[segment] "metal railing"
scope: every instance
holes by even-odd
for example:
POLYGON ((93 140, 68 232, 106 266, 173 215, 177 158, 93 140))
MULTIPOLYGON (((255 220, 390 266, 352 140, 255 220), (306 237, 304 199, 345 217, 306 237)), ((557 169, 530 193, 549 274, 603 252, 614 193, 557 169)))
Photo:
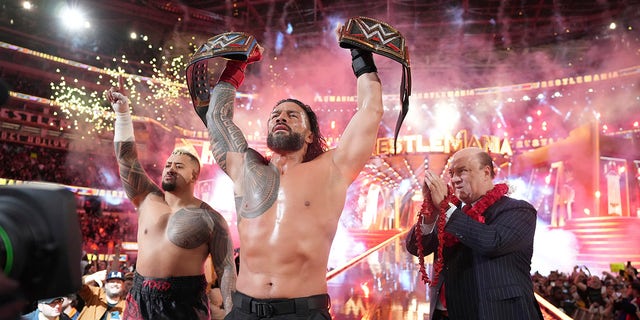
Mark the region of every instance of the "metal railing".
MULTIPOLYGON (((328 288, 332 303, 331 311, 334 319, 339 320, 367 319, 419 320, 428 319, 429 307, 429 300, 426 286, 421 282, 416 258, 407 252, 404 245, 404 240, 408 231, 402 231, 388 239, 356 256, 340 266, 327 273, 328 288)), ((573 319, 564 313, 536 293, 536 298, 539 302, 545 319, 568 320, 573 319)))

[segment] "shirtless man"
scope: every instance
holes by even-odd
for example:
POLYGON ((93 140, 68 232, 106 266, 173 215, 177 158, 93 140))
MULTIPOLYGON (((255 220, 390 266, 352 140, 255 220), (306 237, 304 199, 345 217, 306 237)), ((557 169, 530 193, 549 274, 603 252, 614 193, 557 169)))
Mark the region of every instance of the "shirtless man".
POLYGON ((194 187, 200 172, 200 164, 198 158, 187 150, 175 149, 165 163, 162 175, 162 190, 149 178, 138 160, 128 98, 124 95, 121 78, 118 88, 113 87, 105 93, 115 112, 116 117, 114 139, 116 156, 118 161, 121 179, 127 196, 139 210, 137 242, 139 247, 133 286, 127 298, 124 319, 210 319, 209 302, 206 293, 207 282, 204 275, 204 263, 210 254, 218 277, 226 310, 232 310, 231 292, 235 291, 236 272, 231 239, 225 219, 207 204, 194 196, 194 187))
MULTIPOLYGON (((225 319, 259 319, 272 316, 282 319, 330 319, 326 274, 329 253, 346 197, 346 190, 359 174, 372 153, 383 112, 381 83, 370 51, 352 49, 354 72, 357 78, 358 110, 343 133, 337 148, 327 151, 326 144, 320 132, 316 116, 310 107, 295 99, 285 99, 276 104, 269 117, 267 145, 274 153, 271 159, 266 159, 248 146, 243 133, 233 122, 234 100, 238 86, 242 83, 247 62, 229 60, 213 91, 205 119, 210 136, 213 156, 219 165, 233 181, 240 241, 240 268, 236 292, 233 297, 234 307, 225 319)), ((261 50, 257 47, 247 61, 251 62, 259 60, 261 50)), ((200 116, 204 111, 195 109, 200 116)))

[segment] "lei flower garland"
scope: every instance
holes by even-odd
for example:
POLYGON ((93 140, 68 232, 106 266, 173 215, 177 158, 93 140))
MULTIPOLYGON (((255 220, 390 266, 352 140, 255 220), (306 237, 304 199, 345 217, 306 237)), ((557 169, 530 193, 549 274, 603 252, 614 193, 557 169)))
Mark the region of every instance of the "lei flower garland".
MULTIPOLYGON (((444 246, 451 247, 460 241, 455 236, 445 231, 446 219, 446 213, 450 203, 456 206, 460 206, 461 202, 454 194, 452 186, 448 186, 448 193, 444 200, 439 204, 438 221, 437 219, 438 237, 437 260, 434 265, 434 279, 437 279, 444 266, 443 251, 444 246)), ((483 223, 485 222, 484 211, 502 197, 509 191, 509 187, 505 184, 496 184, 492 189, 483 196, 468 210, 465 209, 465 213, 475 220, 483 223)), ((424 249, 422 245, 422 233, 419 225, 415 230, 415 235, 417 243, 421 278, 425 284, 429 284, 434 287, 437 281, 429 280, 424 263, 424 249)), ((427 189, 421 209, 418 214, 418 218, 429 216, 434 213, 436 209, 431 200, 430 191, 427 189)))
MULTIPOLYGON (((418 255, 418 259, 419 269, 421 276, 421 280, 426 284, 432 284, 432 283, 427 274, 426 269, 424 263, 424 249, 422 243, 422 233, 421 226, 417 225, 414 232, 418 249, 417 251, 418 255)), ((418 214, 418 220, 420 224, 421 217, 423 217, 427 214, 434 211, 432 209, 433 205, 431 201, 425 197, 421 206, 421 208, 418 214)))
MULTIPOLYGON (((453 187, 449 185, 448 188, 448 193, 444 200, 440 204, 439 213, 436 209, 431 199, 430 189, 426 188, 424 198, 418 218, 430 216, 434 213, 440 215, 438 222, 438 237, 439 243, 436 254, 437 254, 437 260, 434 266, 434 279, 437 279, 443 267, 442 248, 441 244, 443 240, 441 235, 444 231, 445 221, 446 220, 445 213, 448 209, 449 203, 459 206, 461 202, 454 194, 453 187)), ((422 245, 422 231, 419 225, 415 230, 415 234, 418 250, 418 256, 421 278, 425 284, 436 285, 436 281, 430 280, 427 274, 424 264, 424 249, 422 245)))

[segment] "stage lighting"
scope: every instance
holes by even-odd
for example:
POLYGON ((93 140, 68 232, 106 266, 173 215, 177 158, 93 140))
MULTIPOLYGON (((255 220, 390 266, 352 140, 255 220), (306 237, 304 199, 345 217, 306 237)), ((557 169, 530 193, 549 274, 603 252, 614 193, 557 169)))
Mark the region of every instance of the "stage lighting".
POLYGON ((79 31, 83 29, 89 29, 91 25, 83 10, 81 8, 74 6, 66 6, 61 9, 59 13, 59 17, 61 22, 64 27, 71 31, 79 31))

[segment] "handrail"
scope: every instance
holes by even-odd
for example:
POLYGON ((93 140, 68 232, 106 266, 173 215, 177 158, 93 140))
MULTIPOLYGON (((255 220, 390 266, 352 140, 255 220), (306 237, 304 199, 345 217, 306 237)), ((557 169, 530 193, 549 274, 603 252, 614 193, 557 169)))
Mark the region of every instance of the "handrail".
MULTIPOLYGON (((408 230, 404 230, 366 251, 350 260, 342 266, 327 272, 326 279, 330 280, 339 274, 345 271, 366 258, 373 253, 379 250, 383 247, 394 241, 400 237, 404 237, 408 232, 408 230)), ((536 299, 540 305, 546 312, 554 317, 554 319, 563 320, 572 320, 572 318, 546 300, 538 294, 534 293, 536 299)))
POLYGON ((376 251, 385 246, 399 237, 403 236, 410 230, 404 230, 395 235, 379 244, 366 251, 347 262, 346 264, 338 268, 336 268, 328 272, 326 276, 327 282, 333 278, 337 275, 346 270, 350 268, 357 263, 361 261, 372 253, 376 251))
POLYGON ((573 318, 568 315, 561 310, 556 307, 537 293, 534 293, 536 299, 542 308, 546 309, 546 311, 556 317, 556 319, 563 320, 572 320, 573 318))

